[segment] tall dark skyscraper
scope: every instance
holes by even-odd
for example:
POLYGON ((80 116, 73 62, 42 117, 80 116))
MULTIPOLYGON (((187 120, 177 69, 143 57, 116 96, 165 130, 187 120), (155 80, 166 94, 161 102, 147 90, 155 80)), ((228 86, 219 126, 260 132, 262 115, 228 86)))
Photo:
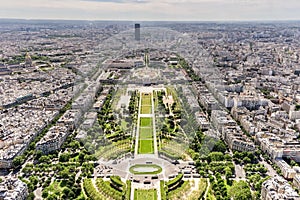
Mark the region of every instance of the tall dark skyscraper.
POLYGON ((136 41, 140 41, 140 24, 135 24, 135 39, 136 41))

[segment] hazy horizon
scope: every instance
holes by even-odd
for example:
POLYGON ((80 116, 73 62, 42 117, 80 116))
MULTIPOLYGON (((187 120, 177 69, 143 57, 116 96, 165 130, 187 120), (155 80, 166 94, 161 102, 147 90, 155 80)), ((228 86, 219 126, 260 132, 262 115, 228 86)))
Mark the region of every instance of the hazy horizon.
POLYGON ((296 0, 288 0, 284 1, 278 0, 191 0, 36 0, 20 1, 14 0, 8 1, 0 0, 1 4, 0 13, 0 18, 5 19, 28 19, 63 20, 122 21, 291 21, 300 20, 300 2, 296 0))

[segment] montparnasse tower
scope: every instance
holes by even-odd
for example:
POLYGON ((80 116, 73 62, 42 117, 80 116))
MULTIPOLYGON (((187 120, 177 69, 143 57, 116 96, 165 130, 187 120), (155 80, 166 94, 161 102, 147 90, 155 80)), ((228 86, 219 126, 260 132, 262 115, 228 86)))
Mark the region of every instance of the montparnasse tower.
POLYGON ((140 24, 135 24, 135 39, 136 41, 140 41, 140 24))

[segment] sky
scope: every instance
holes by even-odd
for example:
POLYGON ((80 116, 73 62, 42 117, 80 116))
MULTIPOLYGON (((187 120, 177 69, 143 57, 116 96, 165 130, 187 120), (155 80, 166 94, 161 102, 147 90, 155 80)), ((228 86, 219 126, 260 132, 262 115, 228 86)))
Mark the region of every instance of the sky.
POLYGON ((35 19, 58 19, 81 20, 119 20, 142 21, 232 21, 275 20, 300 20, 300 0, 0 0, 0 18, 35 19))

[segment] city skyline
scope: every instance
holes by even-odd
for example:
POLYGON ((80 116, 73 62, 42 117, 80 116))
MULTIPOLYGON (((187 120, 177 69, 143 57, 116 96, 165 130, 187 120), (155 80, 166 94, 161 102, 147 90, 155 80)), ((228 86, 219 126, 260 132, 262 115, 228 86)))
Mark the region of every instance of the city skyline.
POLYGON ((108 0, 63 0, 59 1, 55 0, 30 0, 25 2, 21 1, 6 1, 0 0, 1 4, 0 13, 0 18, 38 19, 54 19, 77 20, 122 20, 145 21, 253 21, 276 20, 300 20, 300 14, 298 11, 300 8, 300 2, 295 0, 279 1, 281 0, 266 0, 260 1, 256 0, 252 1, 246 0, 173 0, 108 0))

